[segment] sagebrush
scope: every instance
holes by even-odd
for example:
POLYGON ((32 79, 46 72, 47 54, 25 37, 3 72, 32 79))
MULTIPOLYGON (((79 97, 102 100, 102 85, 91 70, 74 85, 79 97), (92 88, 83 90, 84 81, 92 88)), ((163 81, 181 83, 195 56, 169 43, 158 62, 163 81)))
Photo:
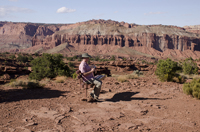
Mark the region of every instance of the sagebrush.
POLYGON ((187 75, 194 74, 198 74, 198 69, 197 65, 193 60, 192 58, 189 58, 185 60, 184 61, 182 65, 183 70, 184 74, 189 74, 187 75))
POLYGON ((200 99, 200 79, 194 79, 189 83, 185 83, 183 87, 183 92, 188 95, 192 95, 194 97, 198 99, 200 99))
POLYGON ((161 81, 173 81, 173 78, 177 76, 176 71, 180 69, 182 67, 179 67, 177 62, 175 62, 168 58, 169 59, 163 60, 159 60, 158 65, 157 63, 157 68, 155 72, 155 74, 159 77, 161 81))
POLYGON ((44 54, 40 57, 38 57, 31 61, 32 74, 31 72, 29 76, 32 79, 40 80, 46 77, 49 78, 53 78, 57 76, 70 76, 71 74, 70 68, 63 62, 63 56, 60 54, 52 54, 42 53, 44 54))

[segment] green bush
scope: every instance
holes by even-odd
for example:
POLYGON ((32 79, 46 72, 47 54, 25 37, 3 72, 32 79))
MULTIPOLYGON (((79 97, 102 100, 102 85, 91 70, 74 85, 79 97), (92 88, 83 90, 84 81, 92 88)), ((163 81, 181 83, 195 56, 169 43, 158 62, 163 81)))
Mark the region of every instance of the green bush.
POLYGON ((66 57, 66 59, 70 61, 74 61, 74 58, 72 57, 66 57))
POLYGON ((142 60, 142 64, 143 64, 148 62, 146 60, 142 60))
POLYGON ((183 70, 184 74, 190 74, 188 75, 193 74, 198 74, 198 68, 196 63, 192 61, 194 60, 191 58, 189 58, 185 60, 182 65, 183 70))
POLYGON ((68 66, 70 67, 74 67, 74 63, 70 62, 68 62, 68 66))
POLYGON ((9 52, 5 52, 5 54, 11 54, 9 52))
POLYGON ((124 57, 121 59, 124 61, 128 60, 124 57))
POLYGON ((28 60, 31 61, 35 59, 30 55, 29 57, 28 55, 28 60))
POLYGON ((17 58, 14 56, 16 55, 12 55, 8 58, 13 59, 17 58))
POLYGON ((76 55, 72 57, 74 60, 78 59, 78 56, 76 55))
POLYGON ((28 62, 28 57, 26 56, 22 56, 24 55, 19 54, 17 60, 24 63, 27 62, 28 62))
POLYGON ((175 77, 173 77, 173 82, 182 83, 180 84, 185 83, 186 79, 186 77, 184 76, 182 76, 178 74, 177 73, 175 77))
POLYGON ((39 56, 39 53, 36 53, 33 55, 38 56, 39 56))
POLYGON ((9 86, 15 87, 20 86, 24 88, 24 89, 28 89, 41 88, 44 86, 42 85, 37 81, 33 80, 27 81, 29 80, 18 80, 12 79, 9 84, 11 85, 9 86))
POLYGON ((157 68, 155 72, 155 74, 159 77, 161 81, 173 81, 173 78, 177 76, 176 73, 177 70, 181 68, 179 67, 177 62, 175 62, 168 58, 167 60, 159 60, 158 65, 157 63, 157 68))
POLYGON ((79 56, 78 61, 82 61, 82 60, 79 56))
POLYGON ((53 54, 42 53, 44 54, 40 57, 38 57, 31 61, 32 69, 32 73, 30 73, 29 77, 32 79, 40 80, 46 77, 49 78, 53 78, 59 75, 62 76, 69 76, 71 75, 71 71, 67 65, 63 62, 63 56, 61 54, 57 54, 51 55, 53 54))
POLYGON ((28 84, 24 86, 25 89, 29 89, 42 88, 43 87, 39 82, 35 81, 31 81, 26 83, 28 84))
POLYGON ((75 71, 72 75, 73 80, 74 79, 77 79, 78 73, 77 75, 75 71))
POLYGON ((98 57, 97 55, 94 59, 95 61, 99 61, 100 59, 99 55, 98 57))
POLYGON ((115 56, 113 55, 110 60, 113 61, 115 61, 115 56))
POLYGON ((185 83, 183 87, 183 92, 188 95, 192 95, 194 97, 198 99, 200 99, 200 79, 194 79, 189 83, 185 83))

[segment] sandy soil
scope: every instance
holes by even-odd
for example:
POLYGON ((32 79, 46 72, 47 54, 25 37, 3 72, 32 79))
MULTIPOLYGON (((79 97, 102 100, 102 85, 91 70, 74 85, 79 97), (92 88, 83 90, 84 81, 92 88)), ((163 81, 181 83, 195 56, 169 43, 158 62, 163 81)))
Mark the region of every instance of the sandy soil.
MULTIPOLYGON (((100 101, 91 103, 82 101, 80 100, 85 95, 84 91, 80 87, 77 81, 69 78, 63 83, 56 83, 52 81, 48 82, 44 89, 23 90, 19 88, 14 89, 5 85, 0 85, 1 90, 0 115, 0 132, 96 132, 105 131, 112 132, 110 131, 119 132, 165 132, 200 132, 200 101, 184 94, 182 90, 182 84, 179 84, 171 82, 160 82, 155 75, 146 75, 137 79, 132 79, 127 82, 121 83, 112 77, 108 77, 104 80, 100 97, 100 101)), ((93 89, 89 89, 90 92, 93 89)))

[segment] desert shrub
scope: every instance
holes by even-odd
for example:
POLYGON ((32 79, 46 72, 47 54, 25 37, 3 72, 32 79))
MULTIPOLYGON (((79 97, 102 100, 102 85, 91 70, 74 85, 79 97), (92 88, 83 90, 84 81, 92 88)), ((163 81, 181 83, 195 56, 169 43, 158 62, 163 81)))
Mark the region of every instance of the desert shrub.
POLYGON ((72 57, 74 60, 78 59, 78 56, 76 55, 72 57))
POLYGON ((23 87, 23 88, 30 89, 41 88, 45 85, 41 85, 38 81, 30 81, 26 83, 28 84, 23 87))
POLYGON ((66 57, 66 59, 70 61, 74 61, 74 58, 72 57, 66 57))
POLYGON ((10 86, 15 87, 20 86, 26 89, 43 88, 42 87, 44 86, 42 85, 37 81, 33 80, 29 81, 31 80, 13 80, 11 81, 10 82, 10 86))
POLYGON ((29 77, 32 79, 40 80, 46 77, 49 78, 53 78, 59 75, 60 76, 70 76, 71 74, 71 72, 69 68, 63 61, 63 56, 61 54, 57 54, 51 55, 53 54, 42 53, 44 54, 40 57, 35 58, 32 62, 31 60, 32 69, 32 73, 30 73, 29 77))
POLYGON ((126 79, 128 79, 126 75, 120 75, 120 77, 119 75, 117 79, 118 81, 124 83, 122 82, 127 82, 128 80, 126 79))
POLYGON ((113 55, 110 60, 113 61, 115 61, 115 56, 113 55))
POLYGON ((140 64, 140 62, 136 62, 136 64, 140 64))
POLYGON ((6 58, 6 54, 4 53, 2 53, 1 56, 2 58, 6 58))
POLYGON ((68 66, 70 67, 74 67, 74 63, 70 62, 68 62, 68 66))
POLYGON ((22 56, 24 55, 19 54, 17 60, 24 63, 27 62, 28 62, 28 57, 26 56, 22 56))
POLYGON ((21 80, 18 80, 12 79, 9 84, 10 84, 10 86, 14 87, 19 86, 23 86, 24 84, 25 83, 21 80))
POLYGON ((188 75, 193 74, 198 74, 198 68, 196 63, 192 61, 194 60, 191 58, 189 58, 185 60, 182 65, 183 70, 184 74, 190 74, 188 75))
POLYGON ((16 55, 12 55, 8 58, 13 59, 17 58, 14 56, 16 55))
POLYGON ((99 58, 101 57, 98 56, 94 57, 94 59, 95 61, 99 61, 101 59, 99 58))
POLYGON ((138 76, 143 75, 143 72, 138 70, 136 70, 131 74, 134 74, 138 76))
POLYGON ((5 54, 11 54, 9 52, 5 52, 5 54))
POLYGON ((66 76, 57 76, 55 79, 56 82, 59 83, 65 83, 63 82, 67 79, 66 76))
POLYGON ((156 59, 154 62, 154 65, 157 65, 158 63, 158 61, 156 59))
POLYGON ((91 62, 91 60, 87 60, 89 61, 86 63, 90 64, 91 62))
POLYGON ((39 56, 39 54, 37 53, 33 54, 36 56, 39 56))
POLYGON ((146 60, 142 60, 142 64, 147 63, 148 63, 146 60))
POLYGON ((178 74, 177 73, 175 77, 173 77, 172 81, 173 79, 173 82, 181 83, 181 84, 185 82, 186 81, 186 77, 184 76, 182 76, 178 74))
POLYGON ((73 80, 74 79, 77 79, 78 73, 77 75, 75 71, 72 75, 73 80))
POLYGON ((130 74, 126 75, 121 75, 117 77, 117 79, 118 81, 124 83, 122 82, 127 82, 129 78, 130 79, 134 79, 138 78, 138 75, 134 74, 130 74))
POLYGON ((185 83, 183 87, 183 92, 188 95, 192 95, 194 97, 198 99, 200 99, 200 79, 194 79, 189 83, 185 83))
POLYGON ((124 61, 128 60, 124 57, 121 59, 124 61))
POLYGON ((78 61, 81 61, 82 60, 80 56, 78 59, 78 61))
POLYGON ((176 72, 179 68, 180 70, 180 68, 177 63, 178 62, 175 62, 168 58, 169 59, 163 60, 159 60, 158 65, 157 63, 157 68, 155 72, 155 74, 159 77, 161 81, 173 81, 173 78, 176 77, 176 72))
POLYGON ((31 61, 35 59, 30 55, 29 57, 28 55, 28 60, 31 61))

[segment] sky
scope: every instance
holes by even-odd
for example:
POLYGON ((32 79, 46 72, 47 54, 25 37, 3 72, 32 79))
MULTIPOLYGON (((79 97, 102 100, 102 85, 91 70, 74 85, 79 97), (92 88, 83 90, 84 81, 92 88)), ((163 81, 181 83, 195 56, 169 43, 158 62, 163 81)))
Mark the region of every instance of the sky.
POLYGON ((141 25, 152 25, 157 24, 178 26, 182 27, 188 25, 200 25, 200 0, 0 0, 0 21, 22 22, 43 23, 47 23, 64 24, 80 22, 86 21, 94 19, 101 19, 108 20, 110 19, 115 21, 133 23, 141 25))

